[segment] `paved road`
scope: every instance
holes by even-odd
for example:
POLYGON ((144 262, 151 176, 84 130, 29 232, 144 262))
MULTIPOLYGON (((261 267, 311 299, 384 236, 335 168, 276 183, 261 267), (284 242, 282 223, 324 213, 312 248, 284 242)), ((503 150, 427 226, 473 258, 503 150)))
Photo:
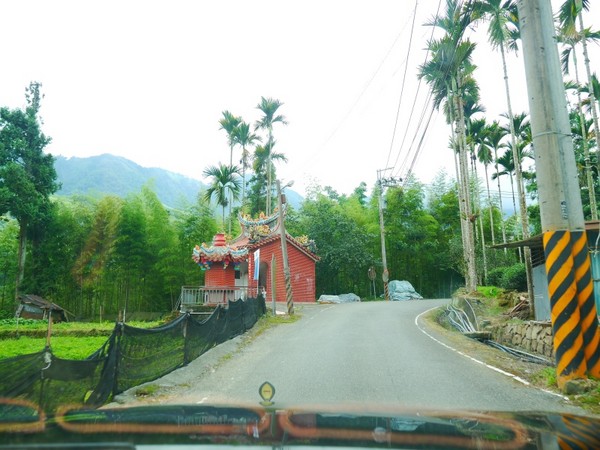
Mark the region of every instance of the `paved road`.
POLYGON ((309 305, 302 309, 302 319, 292 324, 280 325, 260 336, 213 371, 196 380, 188 380, 188 386, 168 402, 207 403, 240 402, 254 403, 258 401, 258 387, 265 381, 270 381, 276 388, 275 402, 282 406, 305 404, 367 404, 400 406, 410 408, 443 408, 477 410, 529 410, 582 412, 557 396, 521 384, 470 360, 444 347, 423 333, 415 323, 415 318, 422 312, 447 302, 443 300, 422 300, 405 302, 371 302, 335 305, 309 305))

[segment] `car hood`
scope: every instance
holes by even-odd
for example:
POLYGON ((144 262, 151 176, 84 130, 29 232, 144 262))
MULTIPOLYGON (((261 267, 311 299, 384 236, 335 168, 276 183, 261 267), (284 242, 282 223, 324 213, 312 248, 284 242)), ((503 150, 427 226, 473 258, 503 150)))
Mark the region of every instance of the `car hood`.
POLYGON ((193 444, 207 444, 261 446, 284 445, 407 448, 473 448, 516 449, 561 448, 565 445, 578 448, 600 448, 600 422, 599 418, 557 413, 531 412, 479 412, 420 410, 352 406, 279 408, 274 405, 246 406, 234 405, 158 405, 96 409, 75 405, 62 407, 53 415, 47 416, 35 406, 26 402, 12 399, 0 402, 0 448, 37 448, 42 444, 58 444, 71 447, 95 445, 122 445, 126 448, 137 448, 193 444))

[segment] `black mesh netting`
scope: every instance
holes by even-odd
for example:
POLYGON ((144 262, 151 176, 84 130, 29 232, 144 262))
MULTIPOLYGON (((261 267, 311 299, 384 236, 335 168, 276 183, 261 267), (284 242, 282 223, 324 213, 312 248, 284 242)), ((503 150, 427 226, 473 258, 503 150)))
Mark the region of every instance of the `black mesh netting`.
POLYGON ((264 298, 230 301, 227 308, 219 307, 203 322, 187 314, 165 325, 151 329, 141 329, 118 323, 105 344, 86 360, 66 360, 55 357, 49 348, 37 353, 0 360, 0 397, 26 399, 38 405, 47 412, 54 412, 59 405, 83 403, 94 406, 103 405, 115 395, 137 385, 154 380, 188 363, 216 345, 238 335, 251 328, 266 310, 264 298))

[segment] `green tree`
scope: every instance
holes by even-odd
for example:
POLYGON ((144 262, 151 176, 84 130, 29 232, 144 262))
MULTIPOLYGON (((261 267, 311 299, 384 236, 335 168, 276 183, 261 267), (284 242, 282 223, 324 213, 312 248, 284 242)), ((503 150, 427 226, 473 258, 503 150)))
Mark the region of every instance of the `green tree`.
POLYGON ((140 312, 145 294, 145 278, 150 270, 150 253, 148 247, 148 223, 141 196, 132 196, 126 199, 121 208, 112 262, 115 268, 115 272, 121 291, 120 299, 125 303, 119 303, 118 308, 124 312, 123 320, 126 320, 126 314, 136 310, 140 312))
POLYGON ((218 206, 222 206, 222 225, 225 230, 225 208, 229 203, 229 198, 236 200, 240 194, 241 184, 239 178, 239 169, 235 166, 227 166, 219 163, 219 166, 210 166, 204 170, 203 175, 211 178, 210 184, 209 188, 205 191, 205 197, 209 202, 214 197, 218 206))
POLYGON ((434 105, 437 109, 445 100, 448 113, 448 122, 452 124, 452 141, 458 151, 458 171, 460 207, 462 222, 461 233, 466 264, 466 280, 467 290, 475 291, 477 281, 474 234, 472 218, 472 206, 470 200, 470 185, 467 154, 465 108, 465 87, 475 68, 472 62, 472 55, 476 45, 464 37, 464 33, 473 20, 473 11, 471 2, 464 9, 461 2, 454 0, 447 0, 444 14, 433 18, 428 24, 442 29, 446 34, 441 38, 430 41, 428 45, 431 56, 429 60, 419 67, 419 77, 425 79, 432 92, 434 105))
POLYGON ((78 312, 79 302, 81 302, 81 291, 76 279, 72 275, 72 270, 84 247, 91 228, 93 217, 93 205, 84 199, 75 197, 58 197, 53 200, 50 208, 47 222, 44 227, 37 227, 30 240, 36 251, 28 257, 23 286, 30 292, 35 292, 59 304, 71 312, 78 312))
POLYGON ((316 274, 316 285, 317 295, 324 294, 338 294, 354 292, 358 295, 366 295, 369 291, 369 281, 367 277, 368 268, 375 263, 371 250, 371 242, 376 236, 370 236, 368 232, 351 218, 340 203, 322 194, 318 194, 315 198, 305 199, 300 214, 300 230, 315 241, 320 259, 317 263, 316 274))
POLYGON ((150 186, 144 186, 141 193, 146 219, 146 225, 147 234, 146 238, 147 248, 148 271, 144 275, 145 307, 152 311, 164 311, 173 309, 179 294, 180 282, 177 265, 178 255, 178 244, 176 228, 172 222, 169 213, 162 204, 150 186))
POLYGON ((54 166, 54 156, 44 153, 44 149, 51 140, 42 133, 38 116, 41 100, 40 83, 32 82, 26 91, 28 103, 25 110, 0 108, 0 214, 10 213, 19 222, 19 246, 17 268, 16 295, 18 295, 24 274, 28 234, 33 226, 43 223, 49 211, 50 197, 58 188, 54 166))
POLYGON ((2 217, 0 221, 0 281, 1 285, 0 310, 0 318, 10 317, 14 316, 14 305, 13 300, 17 266, 16 268, 15 262, 18 254, 18 243, 19 227, 18 222, 14 219, 6 217, 2 217))
POLYGON ((195 245, 199 245, 202 243, 211 242, 218 229, 217 224, 210 209, 208 202, 204 195, 199 194, 197 198, 197 202, 184 210, 175 213, 175 224, 178 236, 178 259, 177 268, 179 273, 182 274, 182 285, 202 285, 202 272, 192 261, 192 251, 195 245))
POLYGON ((569 25, 563 25, 558 32, 558 39, 568 46, 561 52, 561 61, 564 74, 569 74, 570 61, 573 65, 575 74, 575 90, 577 98, 577 108, 579 115, 579 123, 581 127, 577 133, 581 135, 582 139, 581 142, 584 156, 585 174, 585 179, 589 196, 589 200, 592 220, 598 220, 598 214, 590 157, 588 136, 590 135, 590 131, 584 126, 585 122, 585 118, 581 93, 579 72, 575 44, 582 39, 587 40, 596 40, 600 39, 600 32, 594 32, 590 30, 584 30, 580 33, 573 33, 569 25))
MULTIPOLYGON (((589 39, 597 38, 597 32, 592 32, 584 27, 583 16, 583 11, 589 11, 590 0, 566 0, 559 9, 558 18, 560 34, 568 39, 572 42, 581 44, 584 58, 584 66, 586 71, 588 88, 589 101, 591 109, 595 132, 596 137, 600 134, 600 127, 597 106, 598 97, 596 97, 593 85, 593 78, 590 66, 590 61, 587 48, 587 43, 589 39)), ((575 56, 575 51, 572 55, 575 56)))
POLYGON ((220 128, 224 130, 227 134, 228 139, 228 143, 230 150, 230 161, 229 165, 233 167, 233 149, 238 143, 237 134, 236 130, 242 121, 241 117, 235 116, 230 112, 226 110, 221 113, 223 117, 219 120, 220 128))
POLYGON ((240 161, 242 169, 242 197, 241 204, 243 209, 245 206, 246 182, 246 171, 250 166, 250 153, 248 149, 249 146, 254 145, 261 140, 259 136, 251 132, 249 124, 242 121, 235 130, 235 139, 242 148, 242 156, 240 161))
POLYGON ((288 162, 284 154, 272 151, 274 142, 262 145, 256 145, 253 162, 253 170, 254 174, 250 181, 251 185, 250 202, 250 211, 252 215, 267 211, 267 190, 269 174, 272 180, 275 175, 274 161, 288 162))
POLYGON ((267 163, 266 213, 268 215, 270 215, 272 206, 272 186, 273 182, 272 163, 272 148, 274 147, 275 143, 273 139, 273 124, 280 123, 283 125, 288 125, 285 116, 276 113, 283 104, 277 99, 261 97, 261 101, 256 107, 264 114, 255 124, 255 128, 266 130, 268 134, 268 138, 265 147, 269 148, 267 163))
POLYGON ((492 175, 492 180, 496 179, 498 191, 498 202, 500 211, 502 242, 506 244, 506 232, 504 220, 502 216, 503 214, 503 208, 502 195, 499 174, 499 162, 498 151, 506 146, 502 141, 506 134, 505 130, 500 125, 498 121, 494 120, 488 127, 486 134, 486 142, 493 152, 493 159, 495 171, 492 175))
POLYGON ((81 316, 90 317, 94 315, 95 311, 116 313, 119 309, 115 299, 118 292, 112 290, 111 280, 115 267, 113 257, 117 238, 120 215, 123 204, 123 200, 114 196, 104 196, 95 206, 91 226, 83 247, 71 270, 72 274, 80 289, 80 300, 76 313, 81 316))

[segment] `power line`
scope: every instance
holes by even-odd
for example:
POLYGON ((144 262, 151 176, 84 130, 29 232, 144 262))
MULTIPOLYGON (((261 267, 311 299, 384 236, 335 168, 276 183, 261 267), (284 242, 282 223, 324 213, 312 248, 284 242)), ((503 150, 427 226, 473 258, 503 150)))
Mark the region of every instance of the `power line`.
POLYGON ((380 62, 373 74, 365 85, 362 90, 348 110, 341 120, 338 123, 334 129, 317 151, 314 152, 306 161, 306 163, 313 161, 316 155, 322 151, 323 149, 337 133, 348 118, 353 112, 359 102, 378 74, 402 35, 408 23, 408 20, 395 37, 392 44, 380 62))
POLYGON ((407 54, 405 68, 403 76, 401 90, 394 125, 390 147, 388 154, 387 160, 385 166, 387 167, 389 163, 391 155, 397 127, 399 116, 401 106, 402 102, 406 79, 408 64, 412 47, 412 43, 414 34, 414 28, 416 20, 416 14, 418 6, 418 0, 415 0, 415 6, 413 10, 413 18, 412 22, 407 54))
MULTIPOLYGON (((419 79, 412 106, 403 136, 403 138, 394 163, 394 168, 396 167, 405 142, 412 119, 420 89, 423 80, 420 77, 419 79)), ((431 97, 431 91, 427 96, 415 133, 415 138, 413 138, 413 143, 420 128, 428 105, 431 97)), ((423 64, 425 65, 429 57, 430 51, 428 46, 423 64)), ((441 6, 441 0, 439 0, 435 17, 438 17, 441 6)), ((429 41, 433 39, 434 28, 432 30, 429 41)), ((399 177, 401 171, 397 169, 396 173, 399 177)), ((408 150, 406 160, 407 160, 410 149, 408 150)), ((405 180, 409 177, 408 176, 404 176, 405 180)), ((427 127, 423 132, 424 134, 427 130, 427 127)))

